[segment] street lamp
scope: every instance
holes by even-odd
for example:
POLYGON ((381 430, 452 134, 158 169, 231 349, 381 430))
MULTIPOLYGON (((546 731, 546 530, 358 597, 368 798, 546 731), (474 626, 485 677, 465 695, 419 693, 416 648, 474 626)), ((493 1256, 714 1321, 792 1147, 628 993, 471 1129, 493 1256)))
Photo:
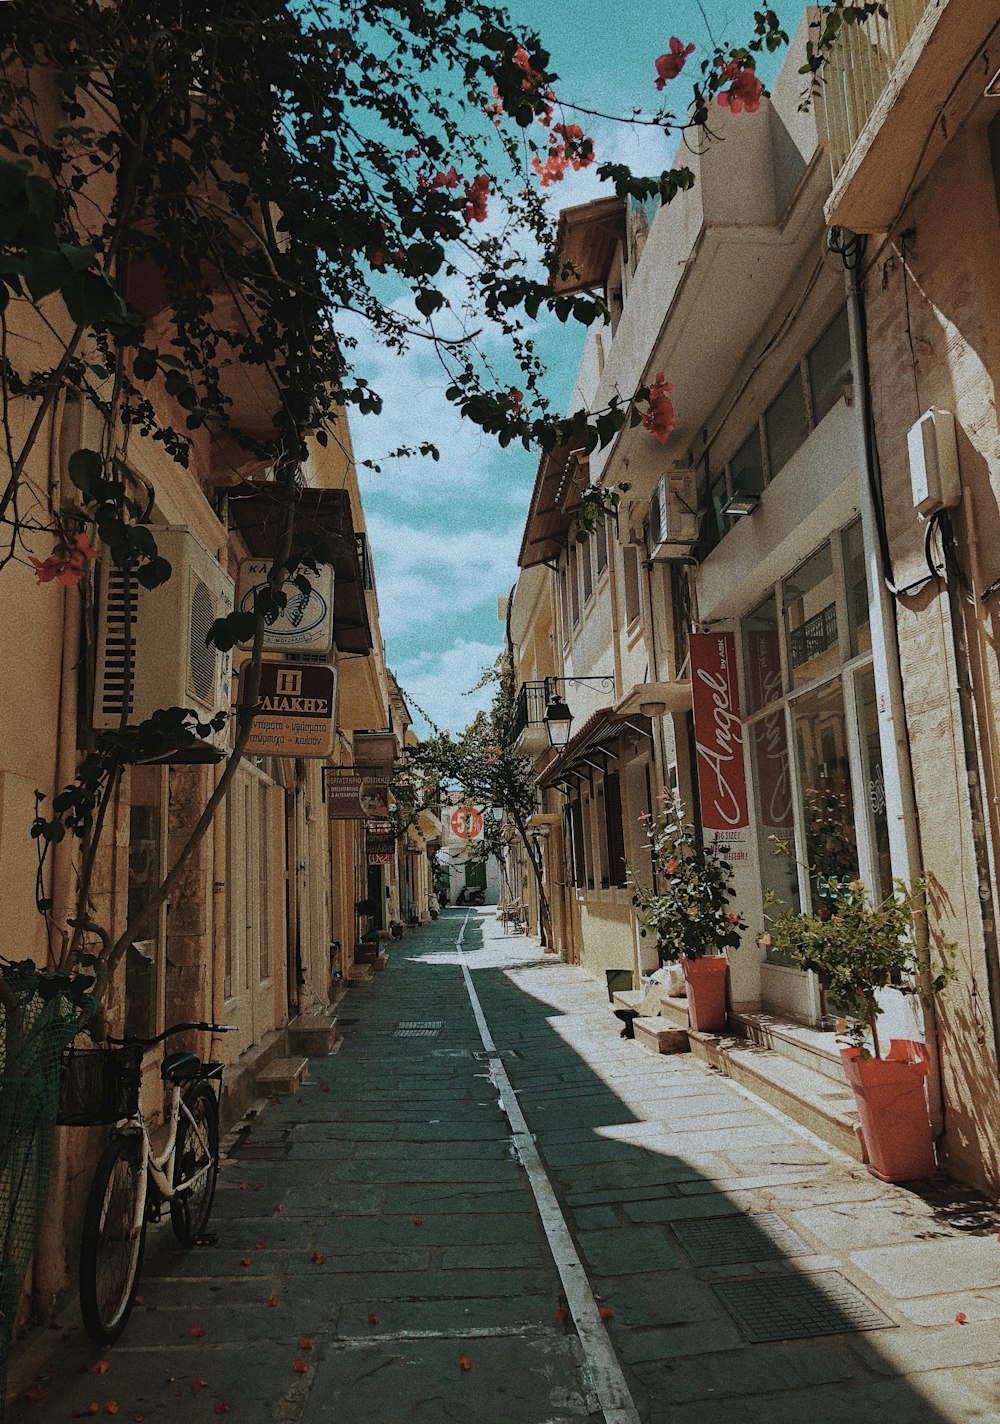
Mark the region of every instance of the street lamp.
POLYGON ((566 702, 553 691, 544 714, 544 721, 550 745, 558 749, 564 748, 569 740, 572 722, 572 714, 566 702))
POLYGON ((495 821, 499 822, 503 820, 504 814, 504 810, 503 806, 494 806, 489 807, 489 813, 495 821))

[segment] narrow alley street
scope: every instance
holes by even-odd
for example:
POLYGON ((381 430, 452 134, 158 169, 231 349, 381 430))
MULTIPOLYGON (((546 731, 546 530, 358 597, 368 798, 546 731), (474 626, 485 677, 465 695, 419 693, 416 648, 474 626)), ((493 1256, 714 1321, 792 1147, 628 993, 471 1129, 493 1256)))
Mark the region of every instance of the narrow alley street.
POLYGON ((900 1424, 953 1424, 1000 1419, 1000 1254, 994 1221, 960 1233, 930 1201, 882 1183, 689 1055, 655 1057, 621 1038, 602 989, 579 969, 546 959, 525 936, 503 934, 491 911, 450 910, 394 947, 388 971, 344 1000, 342 1050, 314 1062, 299 1094, 267 1104, 231 1146, 211 1225, 215 1242, 182 1254, 163 1231, 150 1239, 138 1308, 102 1373, 70 1303, 57 1328, 35 1336, 15 1364, 13 1424, 79 1417, 93 1406, 131 1420, 176 1424, 225 1413, 239 1421, 387 1421, 553 1424, 582 1419, 709 1424, 714 1421, 843 1424, 864 1412, 900 1424), (517 1159, 463 971, 463 959, 495 1048, 559 1201, 517 1159), (581 1299, 572 1250, 558 1244, 563 1220, 570 1229, 593 1294, 581 1299), (605 1328, 621 1366, 599 1354, 605 1328), (44 1384, 46 1400, 25 1402, 32 1382, 44 1384))

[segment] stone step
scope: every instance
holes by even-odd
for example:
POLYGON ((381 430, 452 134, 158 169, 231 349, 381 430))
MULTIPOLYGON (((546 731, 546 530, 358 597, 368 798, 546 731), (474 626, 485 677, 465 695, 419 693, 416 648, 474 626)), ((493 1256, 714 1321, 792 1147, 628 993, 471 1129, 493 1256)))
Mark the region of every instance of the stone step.
POLYGON ((672 1026, 660 1016, 652 1017, 637 1017, 632 1022, 635 1040, 643 1047, 655 1053, 668 1054, 688 1052, 690 1048, 688 1030, 672 1026))
POLYGON ((371 982, 374 977, 374 970, 371 964, 359 964, 355 963, 348 971, 348 980, 351 985, 363 984, 371 982))
POLYGON ((288 1029, 289 1047, 293 1053, 302 1054, 308 1057, 329 1055, 338 1039, 339 1033, 336 1015, 327 1014, 298 1015, 289 1022, 288 1029))
POLYGON ((646 990, 626 990, 614 992, 612 1002, 614 1008, 631 1009, 636 1009, 645 997, 646 990))
POLYGON ((857 1117, 853 1095, 845 1079, 839 1085, 827 1076, 778 1053, 727 1035, 714 1035, 689 1031, 691 1052, 756 1094, 784 1114, 857 1160, 862 1160, 862 1148, 856 1129, 857 1117))
POLYGON ((257 1090, 262 1094, 294 1093, 301 1083, 308 1069, 308 1058, 295 1056, 288 1058, 274 1059, 256 1075, 257 1090))
POLYGON ((832 1079, 839 1084, 843 1083, 844 1076, 835 1033, 822 1031, 765 1013, 744 1012, 730 1016, 729 1025, 749 1041, 772 1050, 832 1079))

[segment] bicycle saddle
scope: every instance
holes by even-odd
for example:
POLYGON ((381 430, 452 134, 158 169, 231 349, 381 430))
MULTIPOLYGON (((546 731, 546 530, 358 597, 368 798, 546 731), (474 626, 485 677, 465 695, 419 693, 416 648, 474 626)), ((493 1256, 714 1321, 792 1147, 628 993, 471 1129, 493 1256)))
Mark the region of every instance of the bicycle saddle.
POLYGON ((160 1068, 161 1080, 173 1082, 189 1081, 201 1076, 203 1067, 202 1062, 198 1056, 188 1051, 177 1051, 165 1055, 160 1068))

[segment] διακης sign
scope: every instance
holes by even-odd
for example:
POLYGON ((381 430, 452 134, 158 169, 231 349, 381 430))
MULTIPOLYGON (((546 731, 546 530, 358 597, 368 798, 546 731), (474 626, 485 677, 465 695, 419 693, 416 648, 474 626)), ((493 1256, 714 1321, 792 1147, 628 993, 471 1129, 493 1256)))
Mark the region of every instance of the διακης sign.
MULTIPOLYGON (((334 667, 318 664, 266 663, 262 664, 257 703, 260 709, 254 721, 246 751, 250 755, 311 758, 327 757, 332 753, 336 732, 336 699, 337 677, 334 667)), ((247 703, 250 662, 243 665, 240 675, 240 703, 247 703)))
MULTIPOLYGON (((266 651, 329 654, 334 645, 334 569, 327 564, 316 573, 305 574, 311 586, 308 594, 291 581, 282 584, 282 591, 286 600, 285 608, 266 620, 263 645, 266 651)), ((266 584, 271 565, 269 560, 241 559, 238 569, 236 607, 239 612, 253 612, 256 591, 266 584)), ((239 646, 247 649, 251 644, 247 642, 239 646)))
POLYGON ((747 829, 749 824, 742 727, 736 665, 735 640, 732 632, 690 634, 691 671, 693 688, 694 725, 702 822, 703 829, 724 833, 730 837, 747 829))

